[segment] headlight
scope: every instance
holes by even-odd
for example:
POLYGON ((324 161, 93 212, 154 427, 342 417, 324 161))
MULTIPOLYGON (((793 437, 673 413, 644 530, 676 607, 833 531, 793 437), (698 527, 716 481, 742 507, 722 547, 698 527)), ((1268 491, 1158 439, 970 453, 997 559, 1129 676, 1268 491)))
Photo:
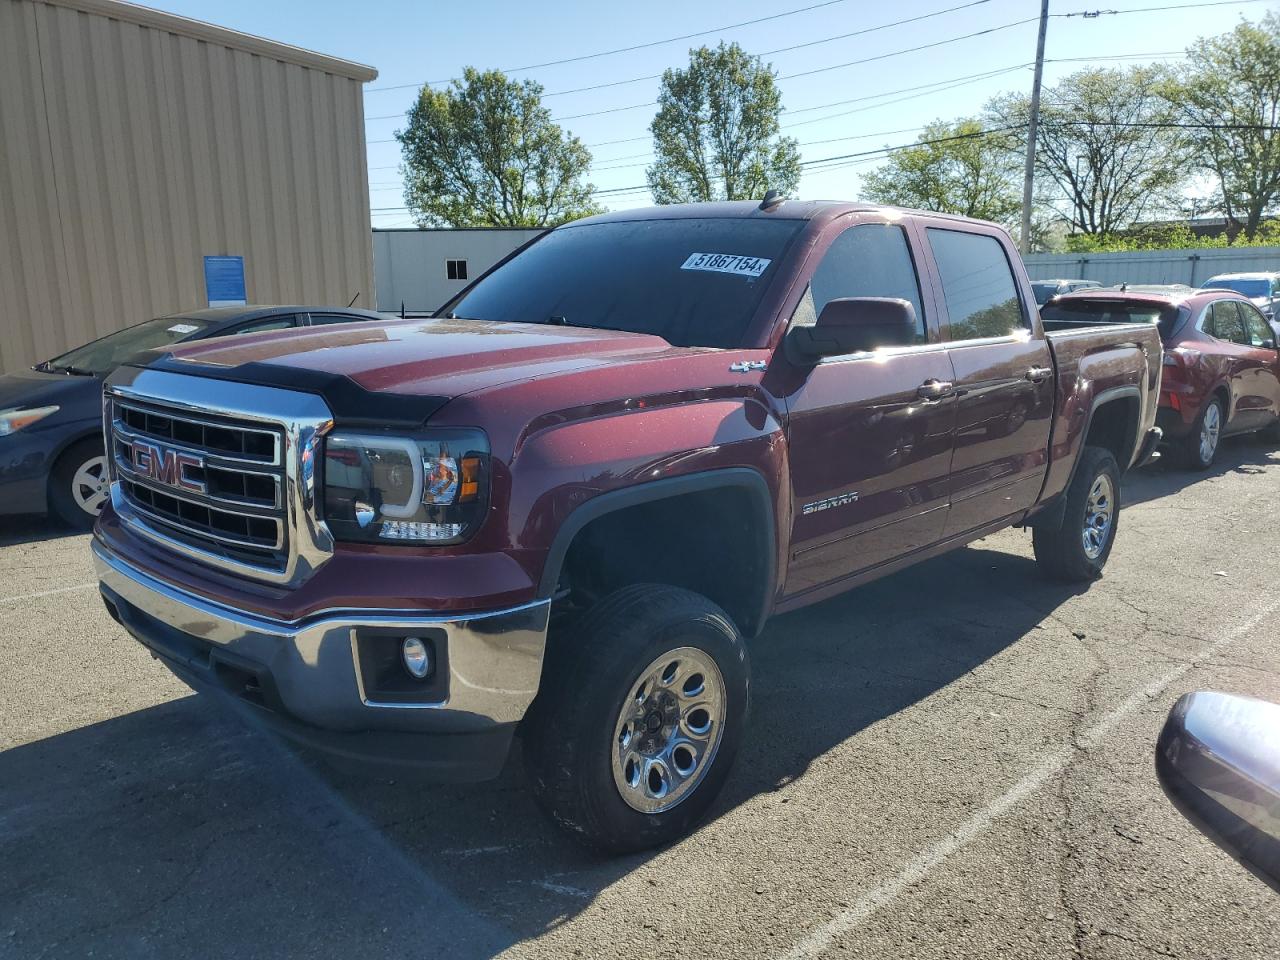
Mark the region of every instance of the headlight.
POLYGON ((13 409, 0 411, 0 436, 5 436, 19 431, 58 411, 59 406, 53 405, 39 408, 27 409, 13 409))
POLYGON ((489 447, 485 435, 477 430, 441 430, 426 437, 334 433, 325 440, 323 488, 326 520, 336 540, 364 542, 400 542, 443 545, 462 542, 476 532, 487 510, 489 479, 489 447))

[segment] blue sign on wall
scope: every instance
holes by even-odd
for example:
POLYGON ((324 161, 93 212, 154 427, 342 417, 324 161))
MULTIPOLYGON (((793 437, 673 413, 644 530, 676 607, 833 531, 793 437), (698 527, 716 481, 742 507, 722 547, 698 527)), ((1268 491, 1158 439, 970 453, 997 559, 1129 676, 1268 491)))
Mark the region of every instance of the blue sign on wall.
POLYGON ((237 306, 246 305, 246 292, 244 266, 244 258, 240 256, 205 256, 203 260, 207 302, 210 307, 237 306))

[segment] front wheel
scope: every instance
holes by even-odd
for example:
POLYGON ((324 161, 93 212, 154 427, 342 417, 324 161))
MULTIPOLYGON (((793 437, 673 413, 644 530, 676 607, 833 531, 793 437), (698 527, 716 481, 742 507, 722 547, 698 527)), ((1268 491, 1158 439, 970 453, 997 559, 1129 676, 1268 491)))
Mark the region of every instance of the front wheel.
POLYGON ((1033 530, 1033 547, 1036 560, 1046 577, 1063 582, 1088 582, 1100 576, 1113 545, 1119 520, 1120 496, 1120 470, 1112 452, 1099 447, 1085 446, 1075 473, 1065 495, 1065 503, 1060 523, 1051 527, 1036 526, 1033 530))
POLYGON ((106 460, 101 439, 87 438, 72 445, 58 459, 50 475, 49 500, 52 510, 67 524, 77 530, 89 530, 102 510, 109 495, 109 483, 106 460))
POLYGON ((749 664, 744 642, 728 615, 708 599, 684 589, 640 583, 608 595, 585 614, 572 635, 554 639, 548 651, 542 688, 525 724, 524 761, 537 798, 550 817, 578 841, 599 852, 619 854, 657 847, 685 835, 708 809, 726 780, 741 739, 749 702, 749 664))

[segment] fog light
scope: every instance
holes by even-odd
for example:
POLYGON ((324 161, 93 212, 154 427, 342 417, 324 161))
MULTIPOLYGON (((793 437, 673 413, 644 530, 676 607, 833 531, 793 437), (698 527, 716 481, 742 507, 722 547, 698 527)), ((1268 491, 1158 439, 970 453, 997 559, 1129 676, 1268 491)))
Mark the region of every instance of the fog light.
POLYGON ((404 639, 402 647, 402 660, 407 671, 416 679, 423 679, 430 674, 433 665, 430 649, 422 639, 415 637, 409 637, 404 639))

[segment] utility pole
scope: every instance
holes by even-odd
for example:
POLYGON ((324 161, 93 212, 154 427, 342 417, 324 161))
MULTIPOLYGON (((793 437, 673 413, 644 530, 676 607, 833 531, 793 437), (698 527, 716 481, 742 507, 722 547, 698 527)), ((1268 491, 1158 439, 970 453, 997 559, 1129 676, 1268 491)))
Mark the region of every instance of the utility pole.
POLYGON ((1020 250, 1024 255, 1030 253, 1031 235, 1031 215, 1035 154, 1039 116, 1046 36, 1049 14, 1049 0, 1042 0, 1030 111, 1024 178, 1020 237, 1020 250))

